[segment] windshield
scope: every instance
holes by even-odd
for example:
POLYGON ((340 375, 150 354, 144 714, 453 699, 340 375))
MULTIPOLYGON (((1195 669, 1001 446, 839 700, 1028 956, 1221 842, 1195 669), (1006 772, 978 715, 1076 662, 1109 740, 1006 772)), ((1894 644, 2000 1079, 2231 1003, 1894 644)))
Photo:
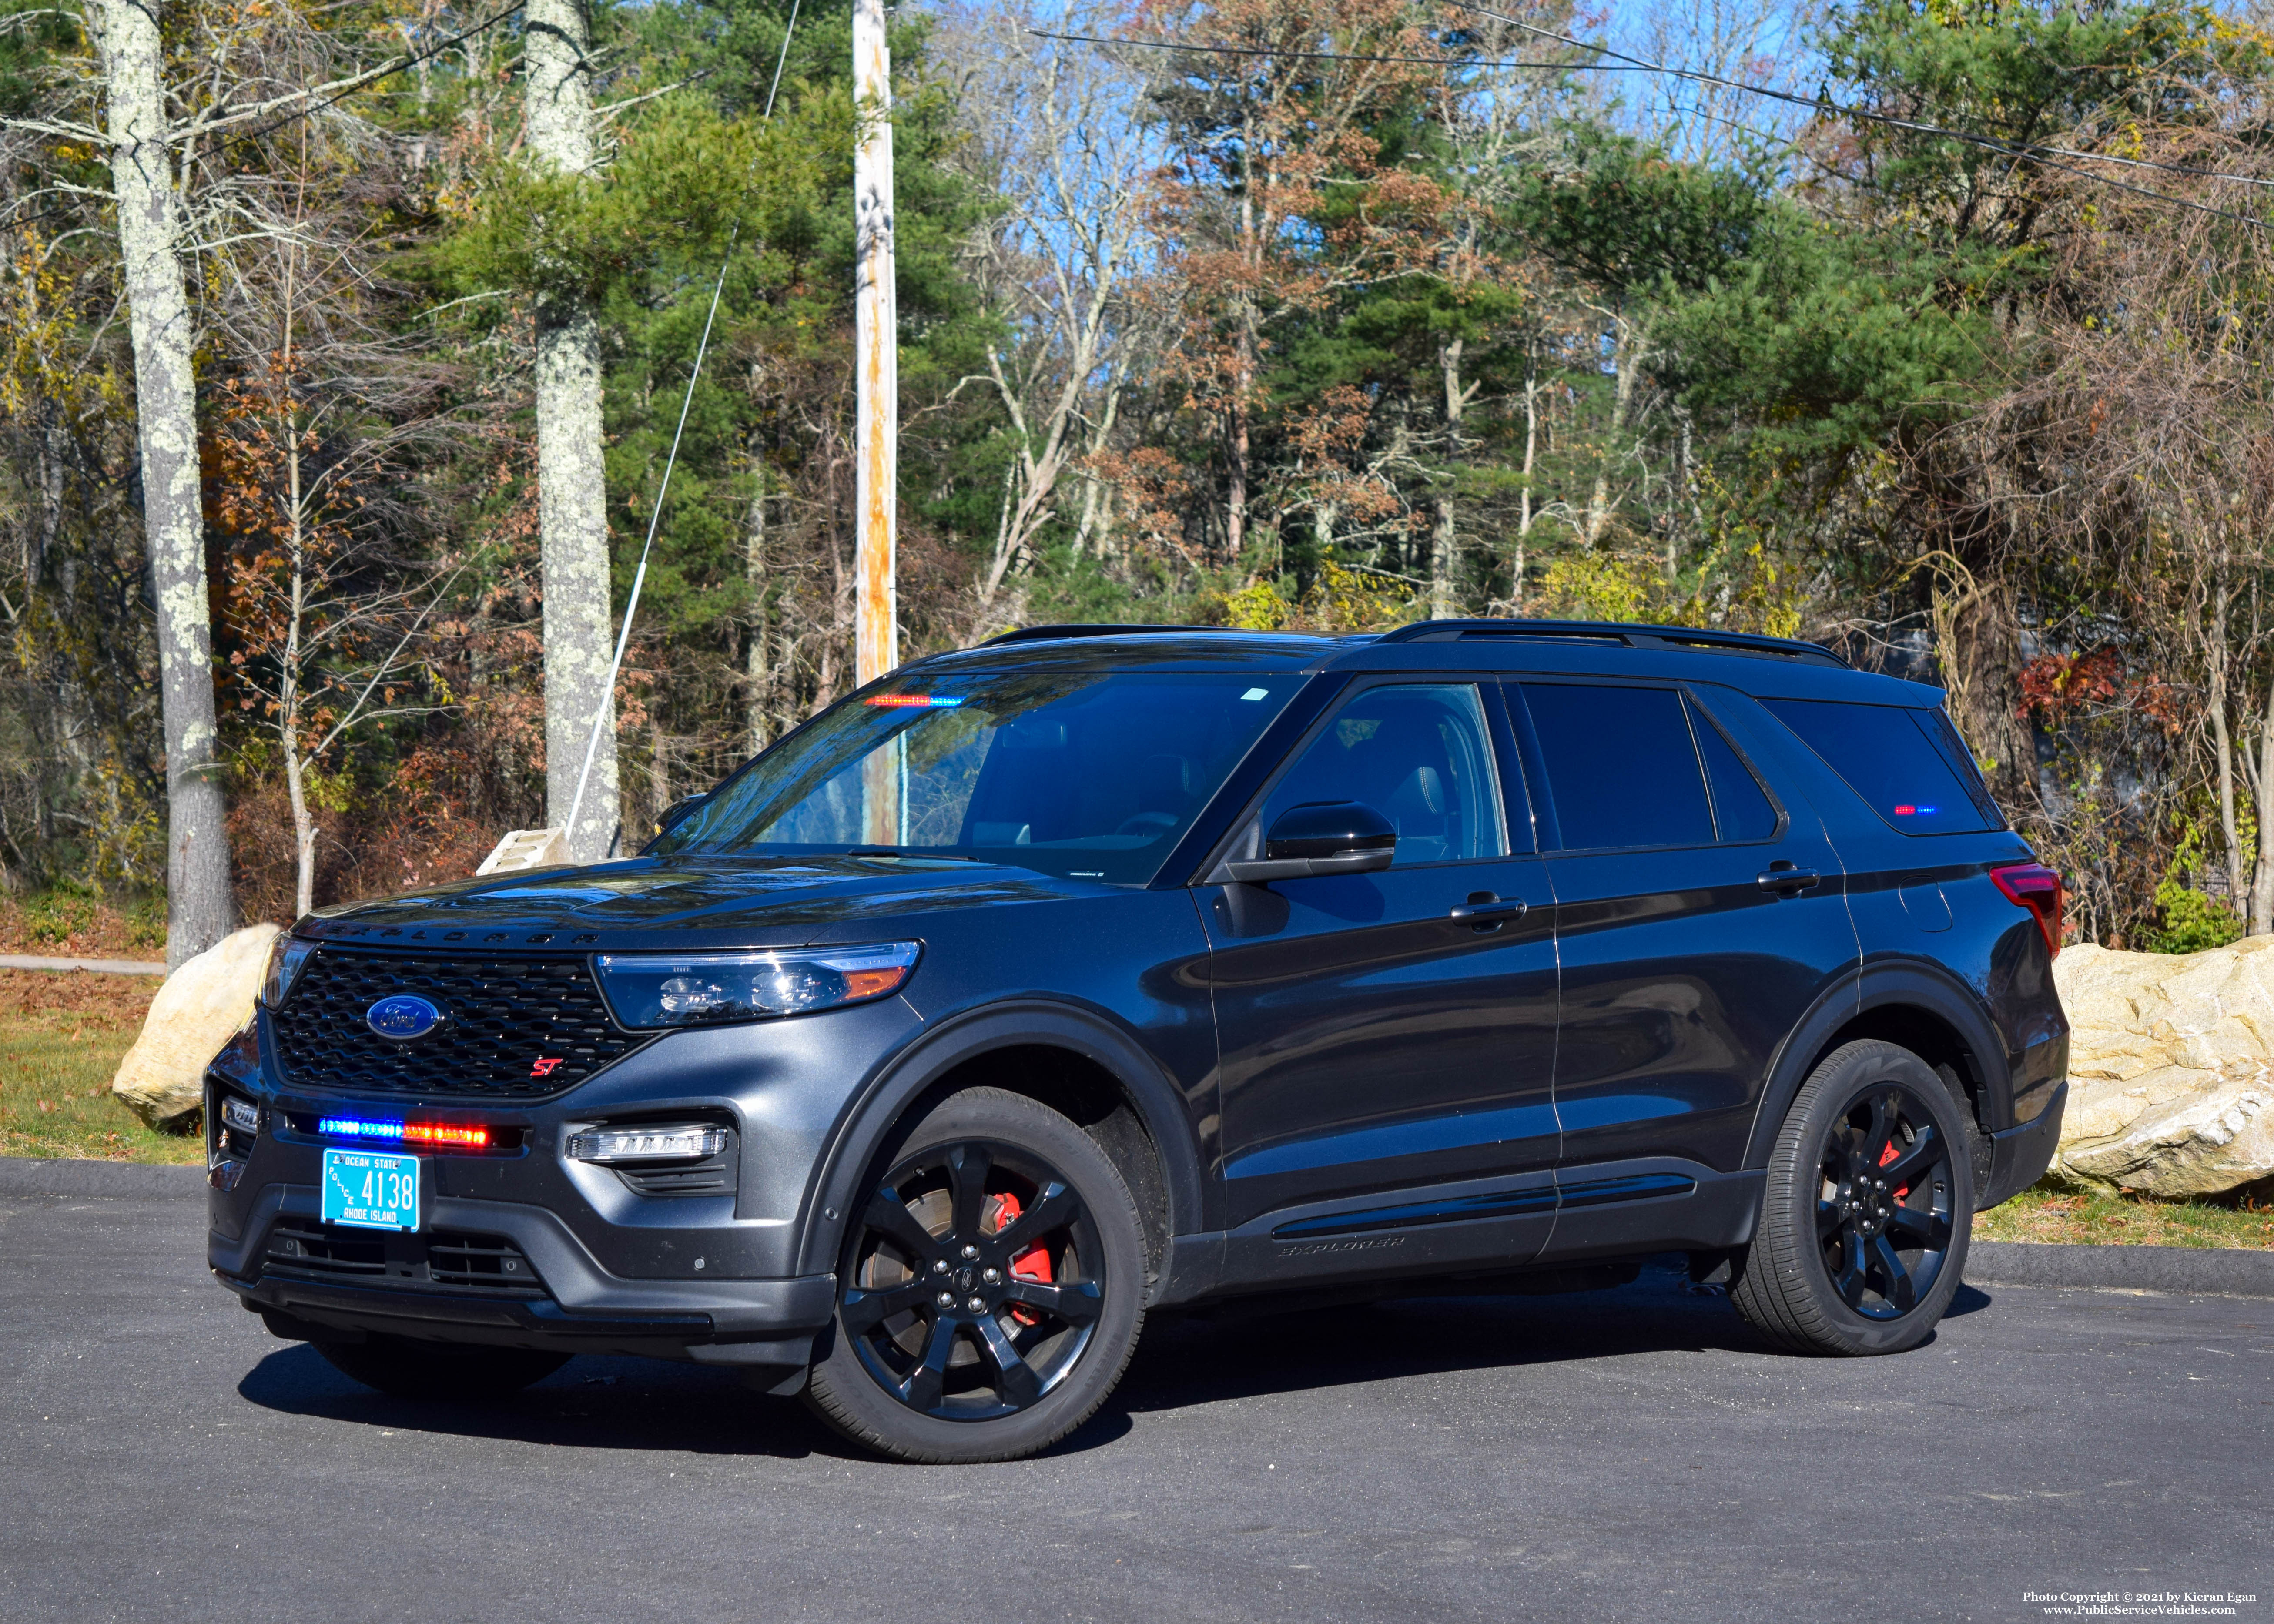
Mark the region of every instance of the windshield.
POLYGON ((917 674, 843 702, 754 762, 649 848, 658 855, 885 853, 1005 862, 1053 875, 1133 884, 1148 881, 1180 836, 1305 679, 1295 674, 1028 672, 917 674))

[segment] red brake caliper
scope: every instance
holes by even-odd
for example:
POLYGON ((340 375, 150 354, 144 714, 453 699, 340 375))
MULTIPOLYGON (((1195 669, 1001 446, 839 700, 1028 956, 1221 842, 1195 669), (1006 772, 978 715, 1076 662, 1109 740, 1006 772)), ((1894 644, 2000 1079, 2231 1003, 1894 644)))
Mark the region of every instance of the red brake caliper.
MULTIPOLYGON (((1046 1284, 1052 1282, 1052 1267, 1050 1254, 1038 1244, 1014 1256, 1011 1262, 1012 1277, 1046 1284)), ((994 1198, 996 1203, 991 1218, 991 1233, 999 1234, 1021 1217, 1023 1207, 1016 1194, 1003 1192, 994 1198)), ((1040 1317, 1033 1310, 1019 1304, 1011 1305, 1011 1315, 1021 1324, 1031 1327, 1040 1323, 1040 1317)))
MULTIPOLYGON (((1878 1164, 1883 1168, 1896 1159, 1899 1153, 1890 1139, 1878 1164)), ((1906 1185, 1894 1192, 1894 1199, 1899 1202, 1907 1196, 1909 1186, 1906 1185)))

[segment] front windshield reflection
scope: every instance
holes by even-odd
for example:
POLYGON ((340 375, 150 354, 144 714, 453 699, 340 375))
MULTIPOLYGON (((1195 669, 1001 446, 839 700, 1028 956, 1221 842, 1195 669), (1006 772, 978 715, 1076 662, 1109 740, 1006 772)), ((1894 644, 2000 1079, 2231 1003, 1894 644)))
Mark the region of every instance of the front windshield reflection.
POLYGON ((910 678, 848 699, 754 762, 650 848, 658 855, 862 853, 1004 862, 1062 876, 1136 884, 1145 882, 1303 680, 1290 674, 1111 673, 1064 670, 910 678))

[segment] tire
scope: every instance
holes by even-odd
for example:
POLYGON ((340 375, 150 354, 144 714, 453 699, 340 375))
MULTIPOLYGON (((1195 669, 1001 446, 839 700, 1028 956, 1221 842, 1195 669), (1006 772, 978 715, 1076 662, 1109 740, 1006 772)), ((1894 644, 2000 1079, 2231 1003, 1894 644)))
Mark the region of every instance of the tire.
POLYGON ((567 1362, 569 1355, 517 1349, 431 1342, 375 1334, 361 1343, 317 1342, 316 1349, 331 1365, 358 1382, 395 1397, 422 1401, 476 1401, 504 1397, 546 1378, 567 1362))
POLYGON ((989 1087, 954 1094, 914 1124, 885 1154, 863 1208, 854 1213, 839 1270, 840 1304, 805 1391, 808 1406, 839 1434, 864 1447, 899 1460, 935 1464, 1003 1461, 1034 1454, 1063 1438, 1091 1416, 1116 1386, 1133 1350, 1142 1322, 1147 1255, 1137 1207, 1112 1160, 1071 1120, 1030 1100, 989 1087))
POLYGON ((1975 1205, 1967 1116, 1943 1079, 1918 1056, 1892 1043, 1872 1041, 1845 1044, 1820 1064, 1797 1094, 1779 1135, 1766 1172, 1763 1209, 1754 1240, 1734 1258, 1729 1297, 1745 1320, 1770 1342, 1791 1351, 1842 1356, 1884 1355, 1916 1348, 1931 1335, 1961 1284, 1975 1205))

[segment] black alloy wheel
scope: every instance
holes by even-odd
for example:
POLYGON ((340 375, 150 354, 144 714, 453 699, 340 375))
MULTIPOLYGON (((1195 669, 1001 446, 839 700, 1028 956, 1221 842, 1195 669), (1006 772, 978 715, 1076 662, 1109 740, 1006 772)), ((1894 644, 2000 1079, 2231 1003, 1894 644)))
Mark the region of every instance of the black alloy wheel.
POLYGON ((1896 1352, 1916 1345, 1931 1335, 1959 1287, 1970 1230, 1974 1194, 1965 1107, 1945 1079, 1918 1056, 1892 1043, 1873 1041, 1846 1044, 1820 1064, 1796 1095, 1770 1158, 1756 1238, 1735 1259, 1729 1296, 1743 1315, 1770 1340, 1792 1350, 1849 1355, 1896 1352))
POLYGON ((839 1320, 870 1372, 898 1402, 925 1415, 953 1420, 985 1420, 1027 1409, 1073 1369, 1096 1329, 1103 1302, 1102 1245, 1086 1205, 1055 1169, 1013 1145, 965 1139, 929 1150, 894 1169, 875 1192, 863 1215, 853 1286, 842 1294, 839 1320))
POLYGON ((1842 1301, 1857 1313, 1873 1320, 1894 1320, 1917 1308, 1944 1266, 1954 1234, 1950 1213, 1949 1141, 1906 1085, 1890 1082, 1870 1084, 1834 1122, 1822 1147, 1815 1226, 1825 1265, 1842 1301))
POLYGON ((1144 1246, 1133 1202, 1112 1162, 1075 1124, 1028 1099, 983 1088, 954 1095, 927 1116, 902 1144, 849 1225, 834 1332, 809 1386, 809 1400, 832 1426, 864 1445, 907 1460, 1002 1460, 1043 1447, 1087 1418, 1119 1378, 1141 1323, 1144 1246))

